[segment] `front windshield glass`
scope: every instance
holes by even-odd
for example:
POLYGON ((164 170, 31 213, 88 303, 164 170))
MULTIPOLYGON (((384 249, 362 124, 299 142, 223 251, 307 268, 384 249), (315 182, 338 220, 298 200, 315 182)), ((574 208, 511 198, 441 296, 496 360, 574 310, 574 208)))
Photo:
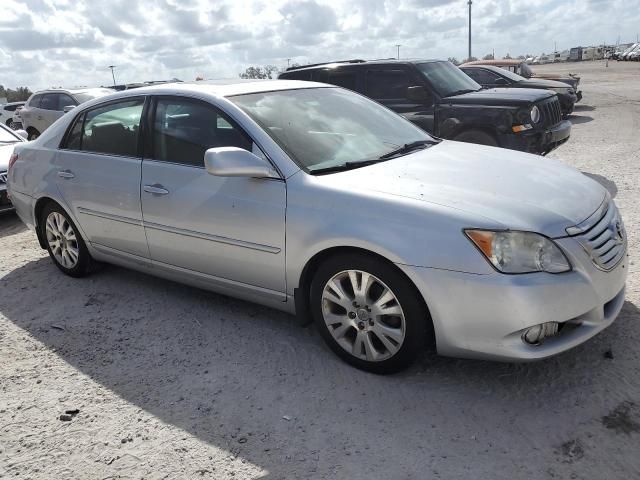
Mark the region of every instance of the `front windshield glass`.
POLYGON ((429 62, 416 64, 417 67, 427 79, 440 96, 445 97, 457 94, 481 90, 481 86, 468 76, 461 70, 449 62, 441 61, 439 62, 429 62))
POLYGON ((14 135, 14 134, 7 130, 2 127, 0 127, 0 144, 13 143, 21 141, 14 135))
POLYGON ((314 88, 306 89, 275 91, 234 96, 229 98, 264 129, 299 166, 309 172, 345 164, 377 159, 382 155, 412 142, 433 139, 428 134, 393 112, 362 96, 340 88, 314 88))

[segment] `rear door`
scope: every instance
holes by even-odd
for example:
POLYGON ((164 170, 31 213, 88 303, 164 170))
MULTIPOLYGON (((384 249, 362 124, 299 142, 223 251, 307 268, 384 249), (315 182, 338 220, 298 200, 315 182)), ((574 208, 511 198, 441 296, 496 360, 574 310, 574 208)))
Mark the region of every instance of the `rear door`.
POLYGON ((408 99, 408 88, 412 86, 422 86, 423 82, 415 77, 412 70, 402 65, 391 65, 389 66, 371 67, 366 71, 365 86, 365 94, 375 100, 400 114, 430 133, 434 133, 434 98, 430 95, 423 103, 408 99))
POLYGON ((140 121, 145 101, 144 97, 123 99, 94 108, 78 115, 66 136, 56 156, 55 163, 58 186, 66 203, 72 210, 89 240, 97 248, 115 254, 148 258, 148 250, 142 222, 140 199, 141 156, 140 121))
POLYGON ((204 153, 208 148, 233 146, 250 150, 259 155, 263 155, 247 134, 223 112, 208 102, 184 97, 158 97, 148 118, 152 131, 152 141, 145 153, 142 169, 142 206, 144 222, 151 258, 166 267, 185 271, 221 284, 244 288, 255 293, 280 296, 285 292, 285 222, 286 186, 284 180, 211 176, 204 167, 204 153))

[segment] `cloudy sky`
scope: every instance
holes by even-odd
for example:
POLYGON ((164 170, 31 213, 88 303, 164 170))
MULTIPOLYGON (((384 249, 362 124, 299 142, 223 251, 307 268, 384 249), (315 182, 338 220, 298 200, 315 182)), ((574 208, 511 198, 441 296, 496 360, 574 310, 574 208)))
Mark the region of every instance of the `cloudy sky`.
MULTIPOLYGON (((400 56, 430 58, 465 57, 467 37, 467 0, 1 0, 0 5, 0 84, 10 87, 26 85, 33 89, 54 86, 108 85, 112 81, 108 65, 116 65, 116 81, 120 83, 177 77, 182 79, 235 77, 248 66, 270 64, 286 67, 287 61, 302 63, 351 58, 384 58, 396 55, 395 44, 401 44, 400 56)), ((473 0, 473 55, 481 56, 495 50, 497 56, 549 52, 557 41, 558 49, 595 44, 635 41, 640 27, 640 9, 634 0, 473 0)))

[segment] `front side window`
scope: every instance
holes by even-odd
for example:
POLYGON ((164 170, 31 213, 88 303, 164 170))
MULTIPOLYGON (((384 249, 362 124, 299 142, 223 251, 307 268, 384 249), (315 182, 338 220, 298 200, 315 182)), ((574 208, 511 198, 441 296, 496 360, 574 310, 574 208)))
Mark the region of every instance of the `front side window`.
POLYGON ((204 166, 204 155, 207 149, 221 147, 237 147, 252 151, 252 142, 246 134, 228 117, 219 110, 211 105, 203 102, 181 98, 162 98, 157 101, 154 120, 153 145, 152 159, 157 160, 195 166, 204 166))
POLYGON ((311 88, 258 93, 228 97, 266 131, 299 166, 309 172, 351 162, 359 162, 370 159, 375 159, 404 145, 417 141, 428 141, 433 139, 428 134, 400 116, 377 103, 358 94, 335 88, 311 88))
POLYGON ((483 69, 470 68, 462 70, 474 80, 481 85, 489 85, 494 84, 499 77, 498 75, 492 72, 483 69))
POLYGON ((61 93, 57 95, 58 99, 57 110, 60 111, 64 111, 64 108, 68 106, 76 106, 78 102, 77 102, 70 96, 67 94, 61 93))
MULTIPOLYGON (((80 142, 79 149, 83 151, 133 157, 137 157, 140 121, 144 103, 144 99, 136 99, 111 104, 88 111, 85 115, 80 142)), ((77 121, 71 133, 71 138, 78 122, 77 121)))
POLYGON ((437 61, 433 62, 418 63, 416 66, 437 93, 442 97, 446 97, 481 90, 481 86, 468 76, 460 69, 447 61, 437 61))
POLYGON ((367 95, 375 99, 407 99, 407 90, 410 85, 407 73, 402 70, 371 70, 367 72, 367 95))

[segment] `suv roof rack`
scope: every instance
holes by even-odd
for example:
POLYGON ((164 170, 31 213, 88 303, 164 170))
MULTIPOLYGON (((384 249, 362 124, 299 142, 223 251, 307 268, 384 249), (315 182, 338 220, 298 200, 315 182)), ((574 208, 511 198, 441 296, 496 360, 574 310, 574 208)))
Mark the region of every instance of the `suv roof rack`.
POLYGON ((305 68, 318 66, 331 64, 338 63, 365 63, 367 60, 359 59, 349 59, 351 60, 328 61, 319 63, 303 65, 297 66, 289 67, 284 71, 292 71, 305 68))

